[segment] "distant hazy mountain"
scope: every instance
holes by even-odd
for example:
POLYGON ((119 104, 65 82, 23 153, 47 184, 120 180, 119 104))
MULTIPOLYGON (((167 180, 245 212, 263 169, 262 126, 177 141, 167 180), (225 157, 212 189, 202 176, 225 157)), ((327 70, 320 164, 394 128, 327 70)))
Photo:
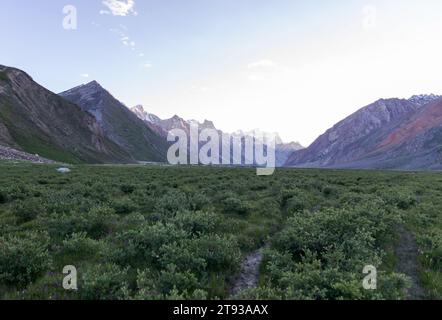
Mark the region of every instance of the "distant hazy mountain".
POLYGON ((295 152, 304 149, 304 148, 300 143, 296 142, 292 142, 290 143, 278 143, 276 146, 276 163, 277 167, 281 167, 284 166, 289 157, 295 152))
POLYGON ((168 147, 167 141, 148 126, 135 115, 125 106, 95 81, 85 84, 59 94, 64 98, 78 105, 85 111, 92 115, 96 120, 107 137, 121 147, 135 159, 139 161, 165 161, 168 147))
MULTIPOLYGON (((131 109, 133 113, 137 115, 142 120, 153 130, 166 137, 171 130, 176 129, 184 130, 189 137, 191 124, 197 125, 200 130, 209 129, 217 130, 220 136, 224 133, 220 130, 218 130, 212 121, 206 120, 201 123, 195 120, 185 120, 177 115, 176 115, 169 119, 162 120, 157 116, 146 111, 143 106, 137 105, 131 109)), ((303 148, 299 143, 295 142, 287 143, 283 143, 281 138, 276 133, 276 165, 281 166, 285 163, 288 157, 292 152, 303 148)), ((256 132, 244 132, 240 130, 230 134, 232 144, 230 158, 230 162, 239 161, 239 159, 233 159, 233 137, 242 138, 241 143, 242 154, 241 163, 251 162, 251 160, 245 158, 244 145, 244 137, 252 137, 256 136, 256 132)), ((264 132, 260 132, 262 135, 267 134, 264 132)))
POLYGON ((434 95, 420 95, 407 99, 382 99, 360 110, 337 124, 322 135, 308 148, 293 153, 285 164, 289 166, 312 167, 370 168, 409 169, 421 169, 442 167, 437 149, 442 143, 442 135, 440 135, 442 120, 442 97, 434 95))
POLYGON ((130 155, 106 137, 95 118, 91 116, 76 105, 62 98, 39 85, 28 75, 22 71, 11 67, 0 66, 0 145, 33 154, 37 154, 45 158, 66 162, 115 163, 133 162, 130 155))

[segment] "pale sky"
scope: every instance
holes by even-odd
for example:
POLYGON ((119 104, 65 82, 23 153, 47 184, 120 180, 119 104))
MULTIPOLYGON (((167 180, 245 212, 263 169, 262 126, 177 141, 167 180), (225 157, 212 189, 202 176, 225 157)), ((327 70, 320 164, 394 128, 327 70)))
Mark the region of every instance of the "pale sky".
POLYGON ((63 25, 65 1, 43 0, 2 0, 0 15, 0 33, 1 37, 0 64, 22 68, 51 91, 59 92, 95 79, 128 106, 143 104, 148 111, 164 118, 177 114, 186 119, 213 120, 219 129, 229 132, 256 129, 279 132, 285 141, 298 141, 306 146, 335 123, 362 107, 380 98, 398 97, 404 98, 423 93, 442 94, 442 40, 442 0, 384 0, 380 1, 344 0, 297 1, 293 0, 74 0, 68 2, 77 9, 78 30, 64 30, 63 25))

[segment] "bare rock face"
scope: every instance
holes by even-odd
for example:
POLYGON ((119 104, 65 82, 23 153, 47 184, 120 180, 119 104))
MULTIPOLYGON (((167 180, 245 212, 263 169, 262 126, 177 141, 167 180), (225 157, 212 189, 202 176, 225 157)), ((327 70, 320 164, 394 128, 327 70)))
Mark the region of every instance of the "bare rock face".
POLYGON ((11 135, 10 134, 8 129, 4 123, 0 122, 0 145, 12 146, 16 148, 20 148, 19 147, 15 142, 11 135))
POLYGON ((414 96, 408 100, 402 99, 382 99, 360 110, 337 124, 316 140, 309 148, 293 153, 286 164, 290 166, 315 167, 364 168, 421 169, 438 167, 437 152, 428 146, 441 144, 439 133, 442 122, 442 98, 434 95, 423 95, 421 96, 414 96))
POLYGON ((393 99, 384 100, 382 99, 360 110, 337 124, 320 137, 308 148, 295 153, 288 159, 288 165, 298 165, 303 164, 318 167, 347 163, 362 157, 373 149, 380 141, 383 137, 393 130, 396 126, 416 112, 418 106, 412 103, 407 100, 393 99))
POLYGON ((442 97, 420 108, 416 114, 396 128, 394 131, 383 140, 374 154, 376 161, 382 165, 388 168, 419 169, 442 169, 442 97))

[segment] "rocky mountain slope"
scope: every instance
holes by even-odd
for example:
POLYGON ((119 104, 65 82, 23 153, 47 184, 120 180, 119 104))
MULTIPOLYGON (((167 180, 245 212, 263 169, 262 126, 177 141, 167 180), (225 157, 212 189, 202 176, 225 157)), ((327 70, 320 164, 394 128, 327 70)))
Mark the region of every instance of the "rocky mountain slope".
POLYGON ((64 98, 78 105, 85 111, 92 115, 108 138, 138 161, 154 161, 161 162, 166 160, 168 145, 167 141, 133 113, 123 104, 115 98, 99 84, 95 80, 87 84, 74 88, 59 94, 64 98))
POLYGON ((31 154, 37 154, 42 157, 63 162, 116 163, 133 162, 131 156, 113 142, 106 138, 98 122, 91 116, 76 105, 60 97, 34 82, 32 78, 23 71, 11 67, 0 66, 0 145, 11 148, 31 154))
POLYGON ((368 157, 374 162, 373 167, 377 168, 381 167, 385 168, 402 169, 433 169, 438 170, 442 169, 442 98, 438 99, 425 105, 421 108, 409 119, 399 126, 382 141, 376 150, 368 157))
POLYGON ((43 163, 50 164, 55 163, 54 161, 40 157, 39 155, 34 155, 8 147, 2 146, 0 144, 0 160, 26 161, 34 163, 43 163))
POLYGON ((442 97, 433 95, 414 96, 408 100, 402 99, 382 99, 360 110, 337 124, 320 137, 310 146, 306 149, 294 152, 285 164, 289 166, 310 167, 369 168, 408 169, 421 169, 442 167, 437 149, 442 143, 440 134, 442 121, 442 97))

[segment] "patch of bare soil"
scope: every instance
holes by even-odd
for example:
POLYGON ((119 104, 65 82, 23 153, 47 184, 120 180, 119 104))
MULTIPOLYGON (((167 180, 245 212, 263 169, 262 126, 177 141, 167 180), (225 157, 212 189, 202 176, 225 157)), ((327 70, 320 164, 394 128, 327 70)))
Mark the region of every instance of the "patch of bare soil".
POLYGON ((396 248, 396 253, 397 261, 396 272, 402 273, 406 275, 411 279, 412 285, 408 292, 408 299, 413 300, 420 300, 425 299, 425 291, 420 284, 419 274, 418 269, 418 247, 415 239, 413 235, 407 230, 402 226, 398 228, 400 239, 398 246, 396 248))
POLYGON ((241 292, 245 290, 254 288, 258 285, 259 277, 259 272, 260 268, 263 258, 263 247, 246 257, 242 263, 241 267, 241 271, 235 280, 230 293, 231 296, 234 296, 241 292))

